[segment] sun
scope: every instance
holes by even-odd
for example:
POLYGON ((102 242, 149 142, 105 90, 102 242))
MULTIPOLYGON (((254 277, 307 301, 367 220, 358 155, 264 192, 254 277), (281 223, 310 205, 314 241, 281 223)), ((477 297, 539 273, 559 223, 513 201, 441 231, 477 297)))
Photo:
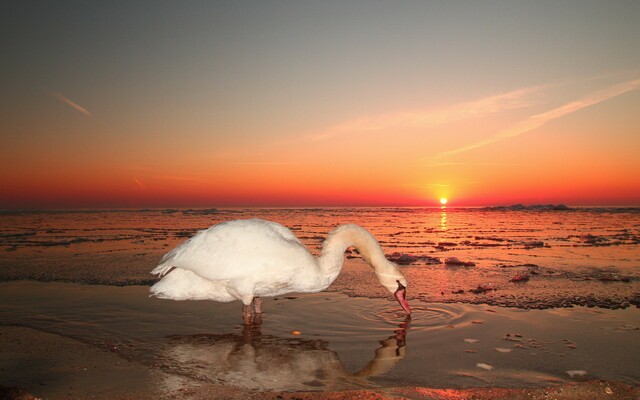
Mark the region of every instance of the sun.
POLYGON ((441 205, 446 205, 448 203, 448 199, 443 197, 444 198, 440 198, 440 201, 439 199, 441 205))

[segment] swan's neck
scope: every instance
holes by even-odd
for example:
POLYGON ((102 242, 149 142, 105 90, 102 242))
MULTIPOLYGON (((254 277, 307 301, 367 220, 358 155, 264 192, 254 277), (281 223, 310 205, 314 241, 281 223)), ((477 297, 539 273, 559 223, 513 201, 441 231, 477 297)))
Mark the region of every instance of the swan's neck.
POLYGON ((384 274, 387 265, 387 261, 379 244, 375 238, 366 230, 360 226, 348 224, 350 225, 341 225, 330 233, 325 241, 318 261, 322 278, 322 286, 327 287, 336 279, 341 270, 344 260, 344 253, 346 249, 352 246, 356 248, 360 254, 374 269, 377 274, 384 274))

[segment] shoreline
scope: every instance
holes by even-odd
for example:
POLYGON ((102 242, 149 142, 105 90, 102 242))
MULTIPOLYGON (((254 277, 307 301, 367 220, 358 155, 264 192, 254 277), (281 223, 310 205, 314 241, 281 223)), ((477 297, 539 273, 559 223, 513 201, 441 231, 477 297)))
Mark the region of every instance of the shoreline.
MULTIPOLYGON (((461 293, 451 292, 451 295, 443 294, 439 297, 436 295, 431 297, 407 295, 408 300, 428 303, 483 305, 526 310, 543 310, 578 307, 599 308, 612 310, 632 308, 640 308, 640 290, 629 296, 622 297, 618 295, 614 298, 604 298, 593 295, 569 295, 562 297, 540 299, 532 298, 511 298, 500 293, 501 289, 479 286, 477 288, 465 290, 461 293)), ((84 280, 45 277, 25 278, 0 278, 0 284, 5 283, 33 282, 38 283, 56 283, 73 284, 91 286, 131 287, 136 286, 151 287, 158 279, 132 280, 124 282, 114 282, 100 279, 84 280)), ((373 296, 356 292, 350 289, 345 290, 342 283, 337 287, 330 286, 325 292, 343 294, 351 297, 360 297, 370 299, 391 298, 383 294, 379 296, 373 296)), ((607 282, 603 284, 615 288, 616 282, 607 282)), ((628 282, 622 282, 621 286, 628 282)))
MULTIPOLYGON (((477 285, 474 289, 471 285, 465 285, 465 289, 427 296, 423 294, 407 296, 408 300, 415 302, 432 303, 483 305, 528 310, 536 309, 541 310, 578 307, 599 308, 611 310, 633 308, 640 308, 640 282, 632 285, 625 281, 603 281, 599 282, 588 282, 584 284, 608 285, 607 289, 616 295, 609 297, 596 295, 592 292, 584 294, 577 294, 573 293, 560 296, 538 298, 527 293, 514 293, 498 287, 477 285), (632 292, 627 295, 620 295, 620 287, 625 292, 632 292), (630 285, 634 287, 629 290, 630 285)), ((97 278, 83 280, 42 276, 15 278, 0 276, 0 283, 34 282, 39 283, 61 283, 91 286, 130 287, 136 286, 151 287, 158 279, 132 279, 122 282, 118 282, 97 278)), ((384 293, 373 295, 352 290, 340 277, 325 292, 344 294, 350 297, 359 297, 371 299, 391 298, 384 293)), ((357 279, 352 277, 348 280, 357 279)))
MULTIPOLYGON (((602 270, 594 269, 579 273, 538 267, 525 282, 512 282, 514 276, 530 273, 532 266, 527 264, 493 269, 477 267, 463 267, 455 268, 438 265, 406 265, 400 267, 412 284, 408 291, 408 299, 412 302, 457 304, 475 304, 522 309, 544 309, 582 307, 613 309, 640 308, 640 279, 637 275, 615 270, 602 270)), ((161 255, 153 253, 136 255, 127 254, 107 254, 98 256, 94 254, 36 260, 29 258, 22 260, 15 259, 10 263, 0 262, 0 283, 22 282, 65 283, 119 287, 152 285, 158 280, 148 273, 149 265, 154 265, 161 255), (100 268, 107 264, 111 265, 110 269, 100 268)), ((340 274, 326 291, 350 296, 373 299, 380 298, 390 298, 375 279, 370 267, 360 258, 347 259, 340 274)))

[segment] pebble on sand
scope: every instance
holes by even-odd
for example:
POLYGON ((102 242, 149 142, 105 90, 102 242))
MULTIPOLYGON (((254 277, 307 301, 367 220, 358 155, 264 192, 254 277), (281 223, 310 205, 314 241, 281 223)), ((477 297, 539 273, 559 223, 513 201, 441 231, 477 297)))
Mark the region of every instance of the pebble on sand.
POLYGON ((512 349, 506 348, 495 348, 496 351, 502 353, 507 353, 512 352, 512 349))
POLYGON ((529 281, 530 277, 528 274, 521 274, 517 275, 510 280, 510 282, 524 282, 529 281))
POLYGON ((494 369, 494 367, 490 365, 483 363, 478 363, 477 362, 476 367, 486 370, 490 371, 494 369))

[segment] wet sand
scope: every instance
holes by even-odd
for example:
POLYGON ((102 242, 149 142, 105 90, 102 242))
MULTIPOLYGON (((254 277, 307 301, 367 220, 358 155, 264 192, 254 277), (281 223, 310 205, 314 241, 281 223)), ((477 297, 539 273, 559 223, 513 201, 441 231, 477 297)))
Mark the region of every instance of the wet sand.
POLYGON ((567 383, 552 387, 532 389, 481 388, 465 389, 436 389, 421 387, 398 387, 375 389, 347 390, 335 392, 259 392, 206 383, 177 376, 172 376, 142 364, 126 360, 107 350, 100 349, 76 340, 23 327, 11 326, 0 326, 0 369, 3 377, 0 381, 0 398, 17 400, 90 398, 97 399, 183 399, 187 400, 214 399, 240 400, 245 399, 290 400, 353 400, 390 400, 394 399, 431 400, 472 399, 480 400, 499 399, 509 400, 532 399, 580 400, 587 399, 636 400, 640 395, 640 389, 620 382, 594 381, 567 383))
POLYGON ((0 366, 2 373, 0 384, 0 398, 17 400, 94 398, 99 399, 221 399, 318 400, 322 399, 337 400, 389 400, 396 399, 431 400, 474 399, 478 400, 501 399, 507 400, 532 399, 580 400, 589 399, 636 400, 640 394, 640 388, 618 382, 596 381, 568 383, 546 388, 530 389, 481 388, 465 389, 436 389, 421 387, 402 387, 324 392, 258 392, 212 384, 177 376, 171 376, 142 364, 126 360, 112 352, 94 347, 73 339, 28 328, 15 326, 0 326, 0 366))
POLYGON ((314 399, 319 398, 443 398, 534 398, 540 396, 559 398, 633 398, 639 394, 640 312, 635 308, 616 310, 581 308, 545 310, 521 310, 498 307, 438 303, 416 304, 413 319, 406 321, 396 303, 383 299, 351 298, 334 292, 266 299, 264 325, 247 331, 241 325, 239 303, 176 302, 146 297, 148 287, 136 286, 122 287, 57 283, 16 282, 0 284, 0 386, 22 388, 35 396, 46 398, 288 398, 314 399))
POLYGON ((75 399, 82 398, 105 399, 180 399, 188 400, 215 399, 239 400, 246 399, 291 400, 390 400, 395 399, 430 400, 474 399, 479 400, 502 399, 506 400, 535 399, 579 400, 589 399, 636 400, 640 395, 640 389, 620 382, 594 381, 564 383, 553 387, 520 389, 506 388, 439 389, 421 387, 399 387, 337 391, 257 392, 251 390, 218 385, 168 374, 140 363, 129 361, 112 352, 69 338, 19 326, 0 326, 0 369, 2 376, 0 383, 0 398, 20 400, 49 399, 75 399))
POLYGON ((102 394, 113 398, 146 397, 156 394, 151 389, 161 373, 122 358, 112 352, 73 339, 20 326, 0 326, 0 363, 2 370, 2 383, 6 388, 11 387, 25 388, 27 392, 46 398, 63 398, 68 397, 85 398, 102 394))

